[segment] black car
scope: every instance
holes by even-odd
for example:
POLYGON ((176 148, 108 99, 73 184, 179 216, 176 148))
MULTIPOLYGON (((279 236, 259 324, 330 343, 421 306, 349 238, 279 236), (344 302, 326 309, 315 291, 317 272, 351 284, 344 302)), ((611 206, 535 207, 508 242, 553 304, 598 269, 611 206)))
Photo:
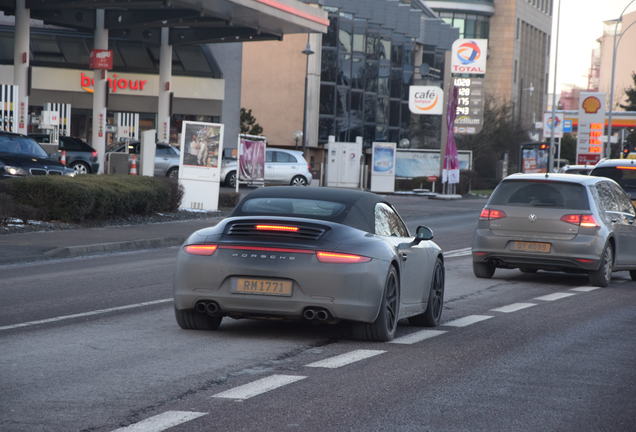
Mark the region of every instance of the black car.
POLYGON ((599 162, 589 174, 593 176, 607 177, 617 182, 630 197, 632 202, 636 207, 636 159, 607 159, 599 162))
POLYGON ((75 171, 52 159, 36 141, 24 135, 5 132, 0 132, 0 179, 11 178, 32 175, 64 175, 75 176, 75 171))
MULTIPOLYGON (((82 174, 97 173, 99 168, 97 151, 84 141, 76 137, 60 136, 57 151, 51 154, 58 160, 61 160, 62 155, 62 151, 66 151, 66 165, 74 170, 78 174, 82 174)), ((50 144, 50 138, 48 134, 30 134, 29 136, 41 144, 50 144)))

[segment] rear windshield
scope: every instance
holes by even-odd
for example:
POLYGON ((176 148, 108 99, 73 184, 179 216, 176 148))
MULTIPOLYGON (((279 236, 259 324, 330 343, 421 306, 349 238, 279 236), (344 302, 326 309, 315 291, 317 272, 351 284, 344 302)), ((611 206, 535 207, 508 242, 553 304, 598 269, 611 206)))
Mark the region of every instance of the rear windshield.
POLYGON ((0 135, 0 153, 9 153, 27 155, 43 158, 48 158, 48 155, 39 144, 36 143, 33 139, 15 135, 0 135))
POLYGON ((495 190, 489 202, 490 205, 507 205, 514 206, 547 207, 580 210, 589 210, 589 204, 585 186, 572 183, 545 181, 519 181, 509 180, 501 183, 495 190))
POLYGON ((236 215, 260 215, 301 217, 319 219, 333 220, 341 216, 346 207, 343 203, 329 201, 292 198, 267 198, 266 197, 249 199, 243 202, 236 215))
POLYGON ((602 167, 596 168, 592 171, 591 175, 610 178, 617 182, 625 191, 636 191, 636 166, 628 165, 622 168, 620 167, 602 167))
POLYGON ((59 148, 63 150, 72 151, 79 151, 92 152, 93 148, 80 139, 71 137, 60 137, 60 141, 59 148))

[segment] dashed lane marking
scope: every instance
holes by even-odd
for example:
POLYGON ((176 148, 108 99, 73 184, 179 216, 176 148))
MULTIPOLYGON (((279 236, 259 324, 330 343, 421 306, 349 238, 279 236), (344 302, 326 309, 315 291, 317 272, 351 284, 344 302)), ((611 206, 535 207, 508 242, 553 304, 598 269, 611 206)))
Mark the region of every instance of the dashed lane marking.
POLYGON ((489 310, 496 312, 509 313, 517 311, 531 307, 537 305, 534 303, 514 303, 509 305, 489 310))
POLYGON ((548 301, 553 301, 572 296, 576 295, 575 293, 559 292, 551 294, 534 298, 535 300, 548 301))
POLYGON ((146 419, 137 423, 117 429, 112 432, 159 432, 206 415, 208 413, 184 411, 168 411, 163 413, 146 419))
POLYGON ((461 318, 448 322, 442 324, 443 326, 460 327, 465 327, 488 319, 493 318, 493 316, 479 315, 470 315, 465 317, 461 318))
POLYGON ((220 393, 213 396, 215 398, 220 398, 241 400, 245 400, 264 393, 292 383, 305 379, 307 376, 277 375, 272 375, 252 382, 220 393))
POLYGON ((81 313, 61 316, 45 319, 3 326, 0 326, 0 331, 10 330, 20 328, 58 322, 68 320, 93 316, 114 312, 144 307, 146 306, 155 305, 174 302, 172 298, 167 299, 163 299, 151 301, 128 305, 97 310, 81 313))
POLYGON ((422 330, 394 339, 390 343, 396 344, 414 344, 430 338, 446 333, 448 331, 438 330, 422 330))
POLYGON ((600 287, 596 287, 584 286, 582 287, 572 288, 571 291, 582 292, 589 292, 600 289, 600 287))
POLYGON ((381 350, 368 350, 360 349, 318 361, 305 365, 306 367, 335 369, 344 366, 372 357, 385 353, 387 351, 381 350))

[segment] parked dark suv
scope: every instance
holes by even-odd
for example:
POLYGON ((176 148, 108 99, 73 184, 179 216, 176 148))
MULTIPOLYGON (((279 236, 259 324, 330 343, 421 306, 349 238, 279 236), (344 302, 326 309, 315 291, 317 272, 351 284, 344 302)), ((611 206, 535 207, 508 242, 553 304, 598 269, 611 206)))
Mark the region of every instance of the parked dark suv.
POLYGON ((75 172, 72 169, 65 167, 57 161, 52 159, 36 141, 24 135, 5 132, 0 132, 0 179, 11 178, 32 175, 65 175, 74 176, 75 172))
POLYGON ((590 173, 590 175, 610 178, 618 183, 629 196, 633 204, 636 206, 636 159, 608 159, 599 162, 590 173))
MULTIPOLYGON (((56 156, 57 160, 61 160, 61 152, 66 150, 66 165, 74 170, 78 174, 82 174, 97 173, 99 168, 98 158, 96 150, 89 145, 84 141, 75 137, 60 136, 56 156)), ((50 138, 48 134, 31 134, 28 136, 34 139, 39 143, 44 144, 50 144, 50 138)))

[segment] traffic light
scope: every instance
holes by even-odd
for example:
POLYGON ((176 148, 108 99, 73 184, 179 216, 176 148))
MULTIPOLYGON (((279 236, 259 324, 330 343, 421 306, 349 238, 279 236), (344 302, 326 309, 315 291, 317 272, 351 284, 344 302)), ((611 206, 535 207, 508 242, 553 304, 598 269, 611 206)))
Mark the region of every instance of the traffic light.
POLYGON ((543 143, 539 145, 539 149, 542 150, 546 150, 550 148, 550 144, 543 143))

